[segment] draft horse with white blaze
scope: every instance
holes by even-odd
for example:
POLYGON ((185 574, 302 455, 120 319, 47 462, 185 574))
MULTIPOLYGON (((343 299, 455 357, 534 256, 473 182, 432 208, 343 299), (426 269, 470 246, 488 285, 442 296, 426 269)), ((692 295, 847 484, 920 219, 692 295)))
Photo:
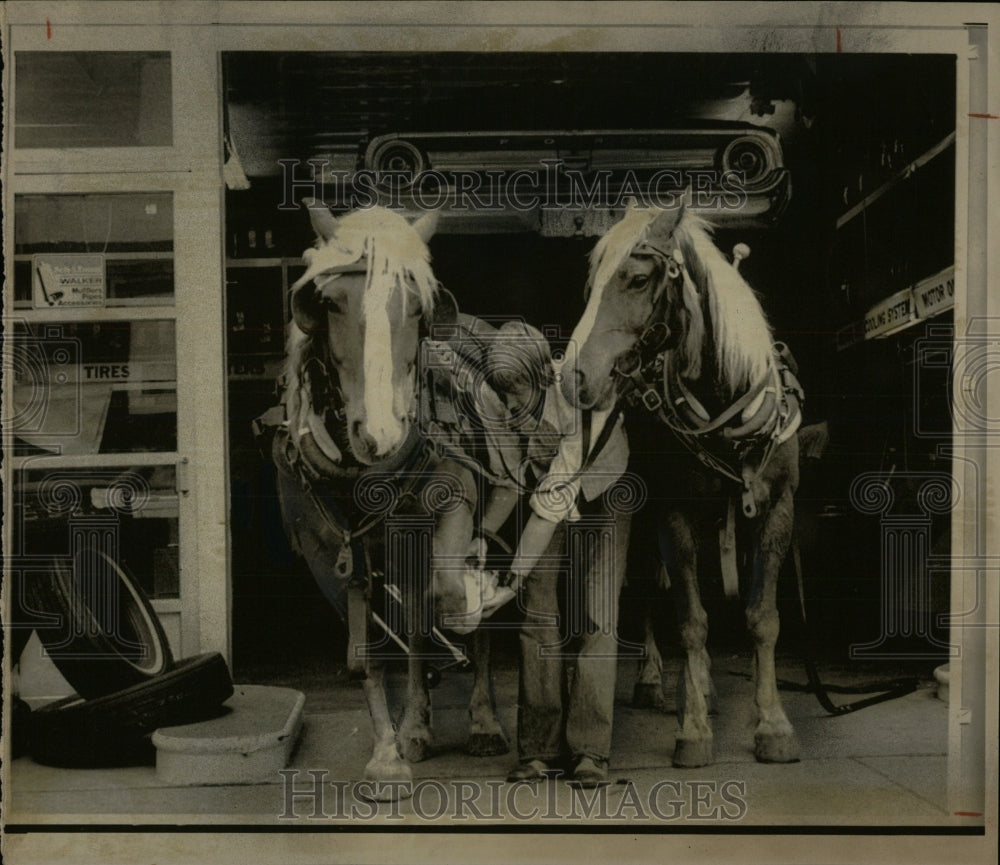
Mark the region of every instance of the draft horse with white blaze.
POLYGON ((336 219, 324 204, 306 200, 318 244, 305 252, 306 272, 292 287, 283 417, 272 444, 285 529, 297 551, 303 555, 326 598, 346 615, 350 632, 349 669, 361 678, 374 729, 374 749, 365 771, 367 780, 386 783, 375 789, 377 799, 408 795, 402 783, 413 777, 407 761, 425 760, 431 751, 430 698, 422 664, 436 632, 471 633, 475 675, 470 710, 471 726, 467 749, 478 755, 505 753, 509 747, 495 714, 489 679, 489 646, 485 630, 475 630, 483 609, 470 599, 465 558, 473 531, 477 491, 469 470, 437 455, 421 435, 417 421, 416 369, 420 336, 436 317, 455 317, 454 302, 433 277, 427 244, 437 217, 431 213, 411 225, 401 216, 383 208, 354 211, 336 219), (384 684, 384 660, 365 649, 381 635, 373 628, 372 598, 381 579, 399 590, 409 653, 407 701, 397 737, 389 711, 384 684), (390 519, 431 523, 430 550, 420 540, 396 544, 386 529, 390 519))
POLYGON ((753 291, 714 243, 707 223, 682 205, 672 210, 631 207, 597 244, 592 254, 586 310, 573 333, 577 372, 563 379, 565 394, 583 408, 606 408, 621 400, 637 407, 641 424, 673 433, 660 441, 652 458, 663 489, 656 516, 666 568, 677 597, 681 642, 687 656, 678 686, 678 732, 673 759, 675 766, 702 766, 713 762, 713 736, 708 716, 713 692, 706 641, 708 625, 698 583, 699 548, 707 521, 718 521, 723 576, 728 595, 736 590, 736 536, 752 543, 746 620, 753 641, 756 708, 755 757, 761 762, 792 762, 799 759, 799 741, 783 709, 776 684, 774 652, 779 630, 776 591, 779 571, 790 545, 793 525, 793 498, 798 482, 798 445, 795 433, 801 419, 802 393, 753 291))

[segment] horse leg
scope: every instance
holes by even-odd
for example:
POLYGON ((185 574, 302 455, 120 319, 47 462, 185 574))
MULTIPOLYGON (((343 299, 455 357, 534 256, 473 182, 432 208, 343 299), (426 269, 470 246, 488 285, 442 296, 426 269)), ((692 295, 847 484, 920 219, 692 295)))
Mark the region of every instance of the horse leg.
POLYGON ((657 645, 654 634, 651 610, 647 607, 643 612, 644 628, 644 655, 640 667, 639 675, 633 690, 633 704, 634 708, 664 710, 665 704, 662 687, 662 678, 663 666, 662 657, 657 645))
POLYGON ((676 512, 666 514, 664 527, 670 539, 671 552, 670 575, 677 575, 678 605, 681 644, 687 654, 677 689, 677 705, 678 719, 681 726, 676 742, 673 763, 677 767, 697 767, 711 764, 713 760, 713 736, 708 717, 708 705, 706 694, 711 694, 710 659, 706 646, 708 628, 707 615, 701 603, 697 575, 697 546, 695 528, 691 520, 676 512))
POLYGON ((758 724, 755 731, 755 757, 760 762, 796 762, 800 757, 799 742, 782 706, 776 682, 774 651, 779 632, 779 616, 776 603, 776 590, 779 571, 791 540, 794 507, 791 487, 787 487, 766 514, 758 542, 755 546, 753 582, 746 614, 748 627, 755 646, 754 665, 755 698, 758 714, 758 724))
POLYGON ((466 745, 466 751, 473 756, 494 756, 509 753, 509 743, 496 716, 495 701, 491 685, 491 632, 485 628, 478 628, 472 638, 472 647, 474 667, 474 680, 469 709, 470 722, 469 735, 466 745))
POLYGON ((429 640, 416 628, 409 636, 407 702, 399 732, 400 743, 405 759, 412 763, 424 761, 432 754, 432 734, 430 726, 431 703, 427 680, 424 674, 424 658, 429 640))
POLYGON ((384 665, 379 662, 370 662, 363 683, 363 688, 373 726, 374 740, 373 753, 364 770, 364 779, 374 782, 373 798, 378 801, 391 801, 398 798, 408 798, 412 793, 408 782, 412 781, 412 772, 409 765, 401 758, 397 744, 396 735, 388 707, 384 685, 384 665))
POLYGON ((432 735, 430 725, 430 698, 423 661, 432 642, 431 635, 435 619, 465 613, 466 601, 464 580, 465 556, 473 530, 473 511, 476 499, 476 489, 469 471, 447 462, 440 465, 429 482, 447 495, 438 501, 433 536, 431 541, 430 582, 423 578, 417 580, 407 600, 409 652, 408 700, 400 728, 400 740, 404 756, 411 762, 419 762, 430 756, 432 748, 432 735))

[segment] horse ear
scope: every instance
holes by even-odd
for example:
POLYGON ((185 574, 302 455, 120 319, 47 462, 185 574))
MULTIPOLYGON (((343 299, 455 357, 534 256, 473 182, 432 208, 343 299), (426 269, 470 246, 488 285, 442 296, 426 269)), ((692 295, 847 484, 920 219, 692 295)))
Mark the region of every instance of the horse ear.
POLYGON ((336 233, 337 227, 337 220, 333 216, 324 202, 311 198, 302 200, 309 212, 311 223, 318 236, 325 242, 330 241, 336 233))
POLYGON ((439 213, 437 210, 431 210, 412 224, 412 226, 416 231, 424 243, 427 244, 435 232, 438 223, 439 213))
POLYGON ((685 199, 682 198, 678 207, 663 210, 655 219, 650 226, 649 232, 651 236, 666 240, 671 236, 684 215, 686 204, 685 199))

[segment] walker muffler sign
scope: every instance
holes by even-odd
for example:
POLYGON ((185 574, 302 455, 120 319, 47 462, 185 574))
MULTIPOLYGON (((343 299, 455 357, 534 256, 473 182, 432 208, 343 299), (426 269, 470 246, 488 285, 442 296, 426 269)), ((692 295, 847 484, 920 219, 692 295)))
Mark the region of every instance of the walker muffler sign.
POLYGON ((103 254, 40 254, 32 257, 33 307, 37 309, 83 307, 104 307, 106 298, 105 261, 103 254))

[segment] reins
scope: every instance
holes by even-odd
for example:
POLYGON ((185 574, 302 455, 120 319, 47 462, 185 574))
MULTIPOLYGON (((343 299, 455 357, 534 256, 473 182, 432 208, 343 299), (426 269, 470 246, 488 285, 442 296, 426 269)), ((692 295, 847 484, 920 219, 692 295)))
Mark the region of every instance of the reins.
MULTIPOLYGON (((803 646, 802 658, 807 676, 808 686, 800 689, 811 691, 825 711, 832 715, 845 715, 876 704, 904 696, 915 691, 919 684, 916 678, 901 678, 858 686, 845 687, 841 686, 824 686, 819 676, 811 646, 811 635, 806 612, 806 603, 800 551, 797 538, 793 536, 791 549, 797 584, 798 596, 803 634, 802 638, 803 646), (835 705, 829 695, 830 690, 845 694, 853 694, 881 692, 866 698, 842 705, 835 705)), ((781 683, 786 689, 793 686, 789 683, 781 683)))

